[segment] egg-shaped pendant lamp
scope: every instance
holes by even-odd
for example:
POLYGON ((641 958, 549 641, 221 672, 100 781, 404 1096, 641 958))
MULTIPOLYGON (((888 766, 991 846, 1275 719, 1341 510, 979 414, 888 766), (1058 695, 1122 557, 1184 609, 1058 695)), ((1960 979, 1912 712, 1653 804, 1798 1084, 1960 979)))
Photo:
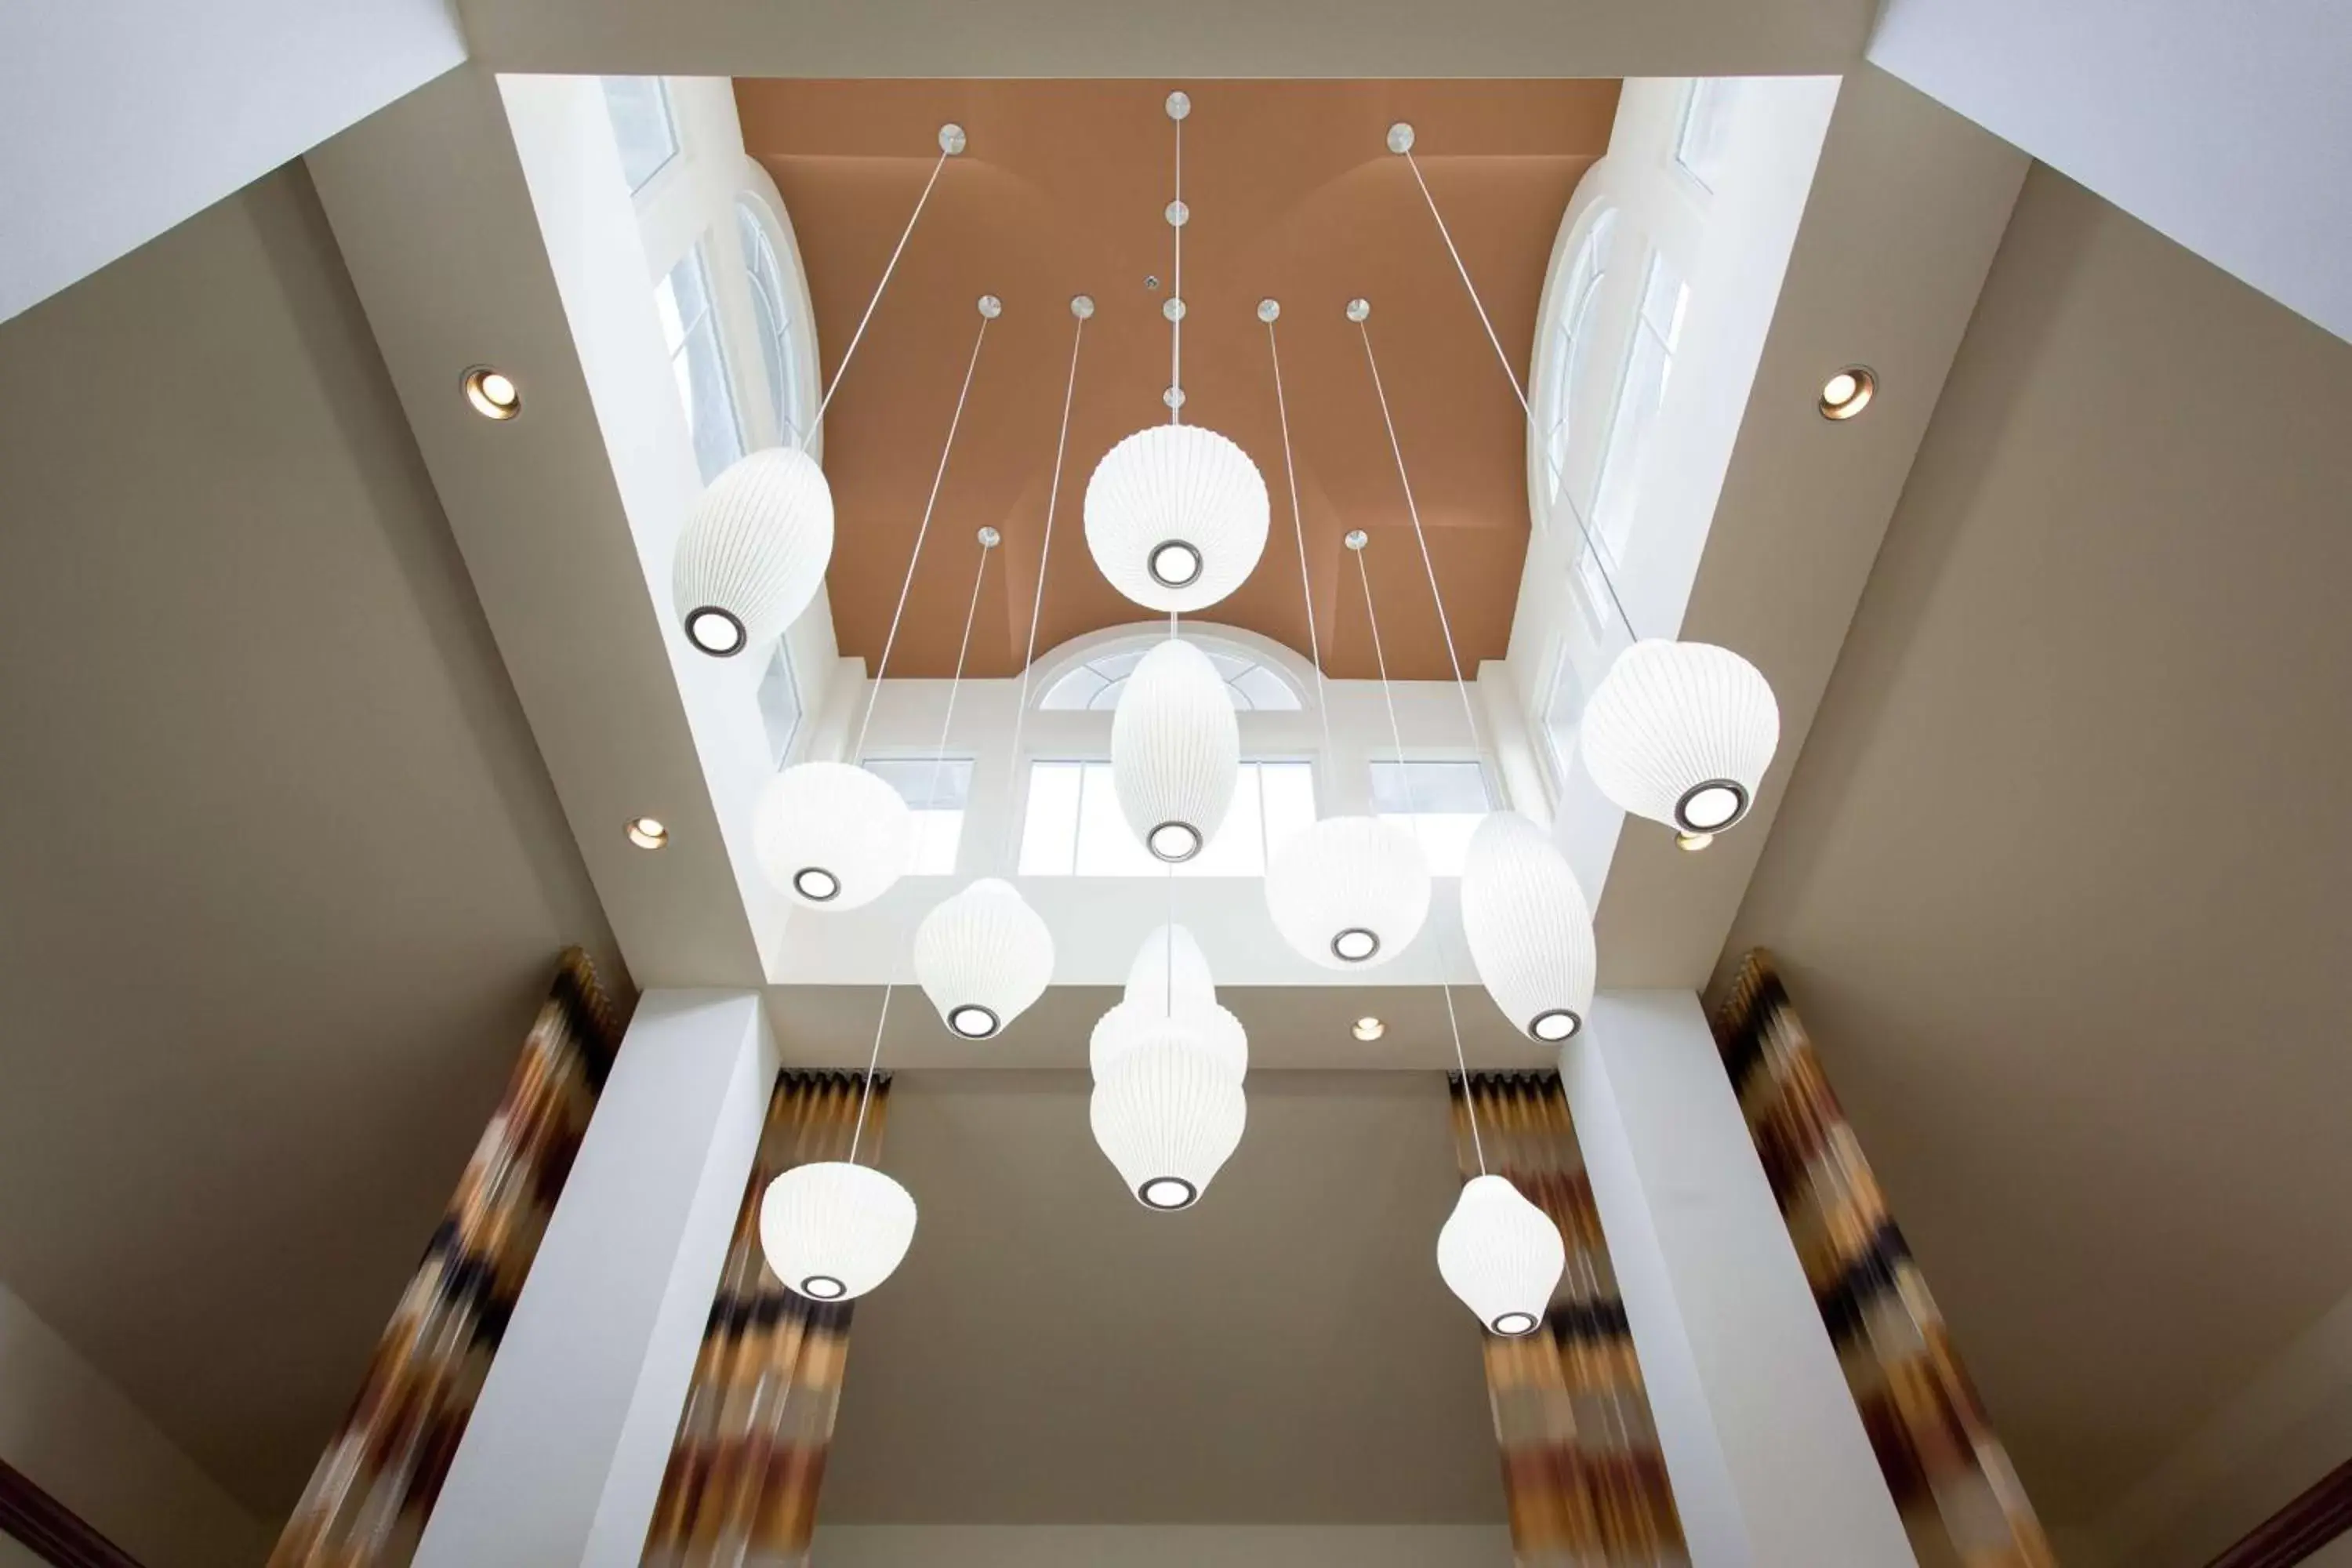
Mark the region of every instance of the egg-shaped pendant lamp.
POLYGON ((1348 816, 1323 819, 1290 837, 1267 868, 1265 889, 1269 914, 1287 943, 1301 955, 1326 968, 1362 970, 1377 967, 1403 952, 1425 924, 1431 898, 1431 878, 1426 857, 1413 833, 1400 825, 1372 816, 1348 816))
POLYGON ((1577 1034, 1590 1010, 1597 976, 1595 940, 1591 909, 1572 869, 1543 829, 1517 812, 1498 810, 1481 820, 1466 848, 1461 888, 1461 913, 1466 944, 1482 984, 1507 1019, 1530 1038, 1555 1045, 1577 1034))
POLYGON ((1732 826, 1748 813, 1777 748, 1780 728, 1777 702, 1768 681, 1750 662, 1729 649, 1704 643, 1648 639, 1634 643, 1617 658, 1586 705, 1580 725, 1580 749, 1588 771, 1604 795, 1625 811, 1671 826, 1685 836, 1712 835, 1732 826))
POLYGON ((1541 1325, 1565 1266, 1565 1246, 1556 1223, 1505 1177, 1485 1173, 1465 1183, 1437 1242, 1437 1263, 1445 1283, 1491 1332, 1508 1338, 1529 1334, 1541 1325))
POLYGON ((1088 481, 1083 510, 1088 548, 1104 577, 1127 598, 1153 611, 1191 613, 1212 605, 1229 595, 1255 569, 1266 541, 1270 512, 1267 488, 1255 462, 1232 439, 1197 426, 1150 425, 1120 441, 1101 459, 1088 481))
POLYGON ((1173 637, 1154 646, 1132 670, 1114 712, 1111 742, 1113 782, 1123 814, 1148 850, 1162 861, 1180 862, 1196 856, 1220 827, 1231 805, 1239 765, 1239 729, 1229 694, 1212 663, 1196 646, 1173 637))
POLYGON ((934 908, 919 925, 913 943, 913 963, 919 983, 950 1030, 960 1037, 977 1040, 993 1037, 1037 1000, 1051 980, 1055 949, 1049 928, 1010 883, 996 878, 978 879, 934 908))
POLYGON ((689 644, 703 654, 724 658, 772 641, 808 606, 824 580, 833 548, 835 518, 829 485, 816 461, 794 447, 777 447, 751 453, 731 465, 708 486, 688 511, 673 557, 673 602, 689 644))
POLYGON ((816 1162, 795 1166, 776 1177, 761 1198, 758 1232, 767 1265, 790 1290, 815 1301, 841 1301, 862 1296, 886 1280, 898 1267, 909 1247, 917 1224, 916 1202, 901 1184, 872 1167, 844 1162, 816 1162))
POLYGON ((872 901, 897 881, 908 866, 913 848, 914 825, 911 812, 898 791, 879 776, 861 767, 835 762, 808 762, 788 768, 770 781, 754 808, 754 854, 771 881, 799 906, 821 910, 853 909, 872 901))

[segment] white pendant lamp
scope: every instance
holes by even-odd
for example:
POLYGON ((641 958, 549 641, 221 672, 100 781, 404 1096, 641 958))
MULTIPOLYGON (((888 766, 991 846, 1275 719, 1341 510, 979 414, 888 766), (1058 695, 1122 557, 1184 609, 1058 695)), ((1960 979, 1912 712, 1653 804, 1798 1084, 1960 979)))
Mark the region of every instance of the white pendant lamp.
POLYGON ((912 853, 914 828, 912 814, 897 789, 863 767, 835 762, 812 762, 794 764, 769 782, 755 807, 754 845, 757 857, 771 882, 802 907, 832 910, 857 908, 881 895, 902 875, 912 853))
POLYGON ((1097 1142, 1139 1203, 1154 1210, 1171 1211, 1191 1207, 1239 1143, 1246 1122, 1246 1100, 1240 1084, 1220 1067, 1194 1027, 1182 1019, 1161 1018, 1130 1047, 1097 1082, 1090 1106, 1090 1121, 1097 1142))
POLYGON ((1595 936, 1590 907, 1572 869, 1542 828, 1517 812, 1497 811, 1481 820, 1467 846, 1461 886, 1461 914, 1467 947, 1482 983, 1504 1015, 1529 1038, 1555 1045, 1577 1034, 1590 1010, 1596 980, 1595 936))
POLYGON ((1148 849, 1162 861, 1180 862, 1196 856, 1221 826, 1230 806, 1238 772, 1239 728, 1225 685, 1205 655, 1191 643, 1172 637, 1155 646, 1135 667, 1114 710, 1111 744, 1113 782, 1124 816, 1148 849))
POLYGON ((1138 1047, 1161 1038, 1158 1026, 1172 1017, 1191 1032, 1191 1041, 1237 1084, 1247 1076, 1248 1047, 1244 1027, 1231 1011, 1213 1002, 1184 1007, 1172 1014, 1140 1004, 1123 1002, 1106 1011, 1092 1031, 1089 1043, 1090 1068, 1097 1083, 1138 1047))
POLYGON ((1595 784, 1612 802, 1626 811, 1669 825, 1686 836, 1710 835, 1732 826, 1747 814, 1777 748, 1780 713, 1769 685, 1751 663, 1729 649, 1707 644, 1645 638, 1619 655, 1587 704, 1580 724, 1580 750, 1595 784))
POLYGON ((687 514, 674 557, 672 596, 688 642, 700 653, 724 658, 771 642, 804 611, 824 580, 834 543, 835 512, 828 483, 814 459, 793 447, 754 451, 725 469, 699 496, 687 514))
POLYGON ((1432 883, 1425 855, 1411 830, 1376 817, 1350 816, 1324 819, 1291 837, 1275 858, 1264 879, 1267 905, 1276 927, 1296 952, 1324 967, 1367 970, 1391 960, 1412 942, 1427 918, 1432 883))
POLYGON ((774 1179, 763 1195, 759 1216, 760 1238, 767 1265, 790 1290, 817 1301, 842 1301, 860 1297, 887 1279, 906 1256, 917 1225, 917 1207, 909 1193, 895 1180, 869 1166, 845 1162, 819 1162, 796 1166, 774 1179))
POLYGON ((936 907, 921 921, 914 938, 913 964, 919 983, 950 1031, 964 1039, 987 1039, 996 1035, 1038 999, 1052 978, 1055 945, 1045 921, 1007 881, 991 877, 976 880, 936 907))
POLYGON ((1154 611, 1192 613, 1227 597, 1255 570, 1265 543, 1269 521, 1269 492, 1256 466, 1233 440, 1203 427, 1173 424, 1148 426, 1123 439, 1102 458, 1089 480, 1084 504, 1085 531, 1090 552, 1106 579, 1129 599, 1154 611))
POLYGON ((1541 1325, 1565 1266, 1565 1247, 1559 1230, 1551 1218, 1501 1175, 1482 1174, 1465 1183, 1452 1214, 1442 1229, 1437 1247, 1438 1268, 1447 1286, 1470 1308, 1490 1332, 1506 1337, 1525 1336, 1541 1325))
POLYGON ((1216 1004, 1213 979, 1205 956, 1192 931, 1181 924, 1166 924, 1154 929, 1140 943, 1125 984, 1122 1001, 1138 1008, 1163 1014, 1216 1004))

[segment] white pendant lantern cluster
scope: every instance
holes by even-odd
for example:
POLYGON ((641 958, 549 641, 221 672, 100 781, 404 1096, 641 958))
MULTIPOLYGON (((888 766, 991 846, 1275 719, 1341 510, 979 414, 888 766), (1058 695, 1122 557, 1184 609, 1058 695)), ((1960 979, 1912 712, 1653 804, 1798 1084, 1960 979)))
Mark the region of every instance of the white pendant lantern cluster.
POLYGON ((1223 822, 1233 798, 1239 766, 1239 731, 1231 697, 1211 661, 1192 644, 1173 637, 1154 646, 1135 667, 1114 710, 1111 742, 1113 784, 1126 820, 1153 856, 1171 864, 1188 860, 1202 849, 1223 822))
POLYGON ((1190 1208, 1238 1146, 1247 1121, 1243 1083, 1248 1062, 1246 1037, 1237 1018, 1216 1002, 1206 963, 1190 931, 1173 923, 1151 932, 1139 951, 1123 998, 1097 1024, 1088 1050, 1096 1081, 1089 1119, 1097 1143, 1139 1204, 1164 1212, 1190 1208))
POLYGON ((1541 1043, 1556 1045, 1578 1033, 1590 1011, 1597 971, 1593 924, 1587 900, 1570 865, 1541 827, 1515 811, 1499 811, 1486 816, 1474 832, 1465 855, 1461 890, 1461 913, 1466 944, 1481 982, 1502 1012, 1524 1035, 1541 1043))
POLYGON ((1778 707, 1769 685, 1751 663, 1729 649, 1701 643, 1650 639, 1636 642, 1619 655, 1587 704, 1580 724, 1580 750, 1588 771, 1606 797, 1628 812, 1670 826, 1685 837, 1709 836, 1732 826, 1747 815, 1776 751, 1780 728, 1778 707))
POLYGON ((913 963, 919 984, 950 1031, 964 1039, 991 1039, 1039 998, 1051 980, 1055 947, 1049 928, 1010 883, 997 878, 977 879, 933 909, 919 924, 914 939, 913 963))
POLYGON ((759 1218, 760 1241, 769 1268, 793 1292, 817 1301, 842 1301, 862 1296, 887 1279, 905 1257, 917 1224, 917 1207, 911 1195, 896 1181, 872 1167, 849 1162, 815 1162, 793 1167, 774 1179, 762 1197, 759 1218))
POLYGON ((1533 1332, 1542 1322, 1565 1267, 1565 1246, 1558 1225, 1504 1176, 1483 1173, 1464 1184, 1453 1212, 1442 1228, 1437 1247, 1438 1268, 1446 1284, 1492 1333, 1517 1338, 1533 1332))

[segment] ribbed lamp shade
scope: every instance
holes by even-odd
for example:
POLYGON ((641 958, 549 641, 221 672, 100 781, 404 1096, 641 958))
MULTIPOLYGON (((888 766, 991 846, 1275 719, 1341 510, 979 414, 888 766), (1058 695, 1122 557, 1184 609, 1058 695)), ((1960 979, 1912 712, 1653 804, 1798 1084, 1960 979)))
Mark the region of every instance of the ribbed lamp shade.
POLYGON ((1181 1008, 1175 1013, 1124 1001, 1107 1010, 1091 1033, 1089 1047, 1090 1068, 1097 1083, 1135 1048, 1168 1037, 1160 1026, 1172 1017, 1180 1027, 1190 1032, 1191 1045, 1207 1056, 1237 1084, 1245 1078, 1248 1065, 1248 1042, 1244 1026, 1231 1011, 1213 1002, 1181 1008))
POLYGON ((912 849, 914 826, 911 813, 896 788, 866 769, 835 762, 810 762, 791 766, 768 783, 755 807, 754 843, 756 856, 769 879, 797 904, 812 909, 851 909, 868 903, 894 884, 908 865, 912 849))
POLYGON ((1181 923, 1157 927, 1140 942, 1125 984, 1122 1001, 1141 1010, 1162 1015, 1215 1004, 1214 983, 1206 958, 1191 931, 1181 923))
POLYGON ((1213 837, 1230 807, 1238 772, 1239 728, 1225 685, 1205 655, 1191 643, 1172 637, 1153 647, 1135 667, 1114 710, 1111 742, 1113 782, 1122 812, 1139 838, 1157 858, 1171 862, 1189 859, 1213 837))
POLYGON ((992 878, 978 879, 934 908, 919 925, 913 943, 913 963, 919 983, 950 1031, 964 1039, 984 1039, 995 1035, 1037 1000, 1051 980, 1055 947, 1045 922, 1008 882, 992 878))
POLYGON ((1094 1138, 1139 1203, 1151 1209, 1172 1210, 1192 1206, 1240 1142, 1247 1118, 1244 1092, 1182 1020, 1161 1020, 1123 1055, 1097 1083, 1089 1110, 1094 1138))
POLYGON ((1515 811, 1492 812, 1480 822, 1467 847, 1461 885, 1461 912, 1466 944, 1481 982, 1502 1012, 1520 1031, 1543 1043, 1557 1044, 1577 1033, 1590 1010, 1596 979, 1595 937, 1590 906, 1570 865, 1540 827, 1515 811))
POLYGON ((1194 612, 1224 599, 1249 576, 1260 558, 1268 531, 1270 499, 1256 464, 1235 444, 1223 436, 1196 426, 1154 425, 1121 440, 1101 459, 1089 480, 1084 504, 1085 530, 1090 552, 1105 578, 1126 597, 1156 612, 1194 612))
POLYGON ((1565 1266, 1565 1247, 1559 1231, 1550 1217, 1500 1175, 1484 1174, 1466 1182, 1437 1242, 1437 1263, 1445 1283, 1490 1331, 1511 1338, 1528 1334, 1540 1326, 1565 1266))
POLYGON ((835 1301, 859 1298, 889 1278, 906 1256, 917 1225, 917 1207, 910 1194, 898 1183, 871 1167, 843 1162, 821 1162, 798 1165, 776 1177, 762 1196, 759 1217, 760 1238, 767 1265, 788 1289, 813 1300, 835 1301))
POLYGON ((835 514, 829 486, 817 462, 797 448, 780 447, 751 453, 730 467, 708 486, 688 512, 673 558, 674 605, 691 645, 705 654, 725 658, 773 640, 808 606, 824 577, 834 543, 835 514))
POLYGON ((1431 879, 1425 855, 1412 831, 1376 817, 1351 816, 1323 819, 1292 837, 1276 854, 1264 879, 1267 906, 1275 925, 1294 950, 1321 966, 1362 971, 1386 963, 1405 950, 1425 924, 1431 896, 1431 879))
POLYGON ((1719 832, 1745 816, 1777 749, 1780 723, 1777 703, 1768 682, 1752 664, 1728 649, 1706 644, 1651 639, 1635 643, 1618 657, 1583 710, 1580 745, 1587 769, 1603 795, 1621 808, 1694 835, 1719 832))

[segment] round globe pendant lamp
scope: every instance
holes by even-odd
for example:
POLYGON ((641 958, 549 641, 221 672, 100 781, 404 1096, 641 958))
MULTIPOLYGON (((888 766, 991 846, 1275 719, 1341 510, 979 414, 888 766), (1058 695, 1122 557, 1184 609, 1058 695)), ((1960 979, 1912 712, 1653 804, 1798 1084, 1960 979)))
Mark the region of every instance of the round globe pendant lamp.
POLYGON ((1605 796, 1628 812, 1666 824, 1685 836, 1713 835, 1733 826, 1747 815, 1777 748, 1780 726, 1777 703, 1769 683, 1751 663, 1729 649, 1702 643, 1645 638, 1619 655, 1588 702, 1580 722, 1580 748, 1588 771, 1605 796))
POLYGON ((1085 531, 1090 552, 1106 579, 1126 597, 1153 611, 1191 613, 1213 605, 1228 596, 1254 571, 1264 550, 1269 525, 1269 492, 1256 466, 1236 444, 1218 433, 1195 426, 1171 424, 1148 426, 1121 440, 1099 462, 1088 482, 1084 503, 1085 531))
POLYGON ((1291 948, 1318 964, 1333 969, 1370 969, 1391 961, 1412 942, 1425 923, 1431 897, 1431 879, 1425 854, 1410 829, 1375 817, 1349 816, 1324 819, 1293 836, 1276 854, 1264 879, 1267 906, 1275 924, 1291 948))
POLYGON ((1055 948, 1048 926, 1011 884, 998 878, 979 879, 933 909, 917 928, 912 960, 919 982, 950 1031, 964 1039, 988 1039, 997 1035, 1038 999, 1051 980, 1055 948))
POLYGON ((1466 849, 1461 888, 1461 913, 1466 943, 1480 980, 1504 1015, 1528 1037, 1549 1045, 1565 1041, 1579 1032, 1591 1007, 1596 979, 1595 937, 1590 907, 1572 869, 1542 828, 1517 812, 1492 812, 1475 827, 1466 849))
POLYGON ((1203 1053, 1237 1084, 1247 1076, 1248 1047, 1244 1027, 1231 1011, 1213 1002, 1196 1005, 1171 1014, 1138 1003, 1123 1002, 1109 1008, 1096 1024, 1089 1039, 1089 1066, 1097 1083, 1138 1047, 1165 1037, 1159 1026, 1172 1017, 1191 1032, 1191 1046, 1203 1053))
POLYGON ((789 1289, 814 1301, 843 1301, 861 1297, 886 1280, 905 1258, 917 1225, 917 1207, 911 1195, 896 1181, 872 1167, 847 1162, 817 1162, 796 1166, 775 1178, 762 1196, 758 1230, 767 1265, 789 1289))
POLYGON ((1204 1047, 1197 1028, 1181 1018, 1162 1018, 1152 1025, 1097 1080, 1090 1105, 1090 1121, 1096 1141, 1139 1203, 1150 1209, 1171 1211, 1191 1207, 1239 1143, 1246 1122, 1246 1100, 1242 1088, 1204 1047))
POLYGON ((1437 1267, 1448 1288, 1469 1307, 1489 1331, 1506 1338, 1532 1333, 1542 1322, 1565 1266, 1565 1247, 1559 1231, 1552 1219, 1501 1175, 1481 1174, 1465 1183, 1437 1242, 1437 1267))
POLYGON ((1199 854, 1222 824, 1231 804, 1238 771, 1239 731, 1230 696, 1209 658, 1192 644, 1173 637, 1155 646, 1135 667, 1114 710, 1111 742, 1113 784, 1125 817, 1154 858, 1174 864, 1199 854))
POLYGON ((700 653, 726 658, 772 641, 805 610, 824 580, 834 543, 835 516, 830 487, 814 459, 795 447, 772 447, 751 453, 728 468, 701 493, 688 513, 673 560, 673 598, 688 643, 700 653))
POLYGON ((754 853, 771 882, 799 906, 821 910, 852 909, 868 903, 895 883, 909 861, 914 837, 913 816, 897 789, 865 768, 836 762, 809 762, 788 768, 768 783, 754 809, 754 853))

